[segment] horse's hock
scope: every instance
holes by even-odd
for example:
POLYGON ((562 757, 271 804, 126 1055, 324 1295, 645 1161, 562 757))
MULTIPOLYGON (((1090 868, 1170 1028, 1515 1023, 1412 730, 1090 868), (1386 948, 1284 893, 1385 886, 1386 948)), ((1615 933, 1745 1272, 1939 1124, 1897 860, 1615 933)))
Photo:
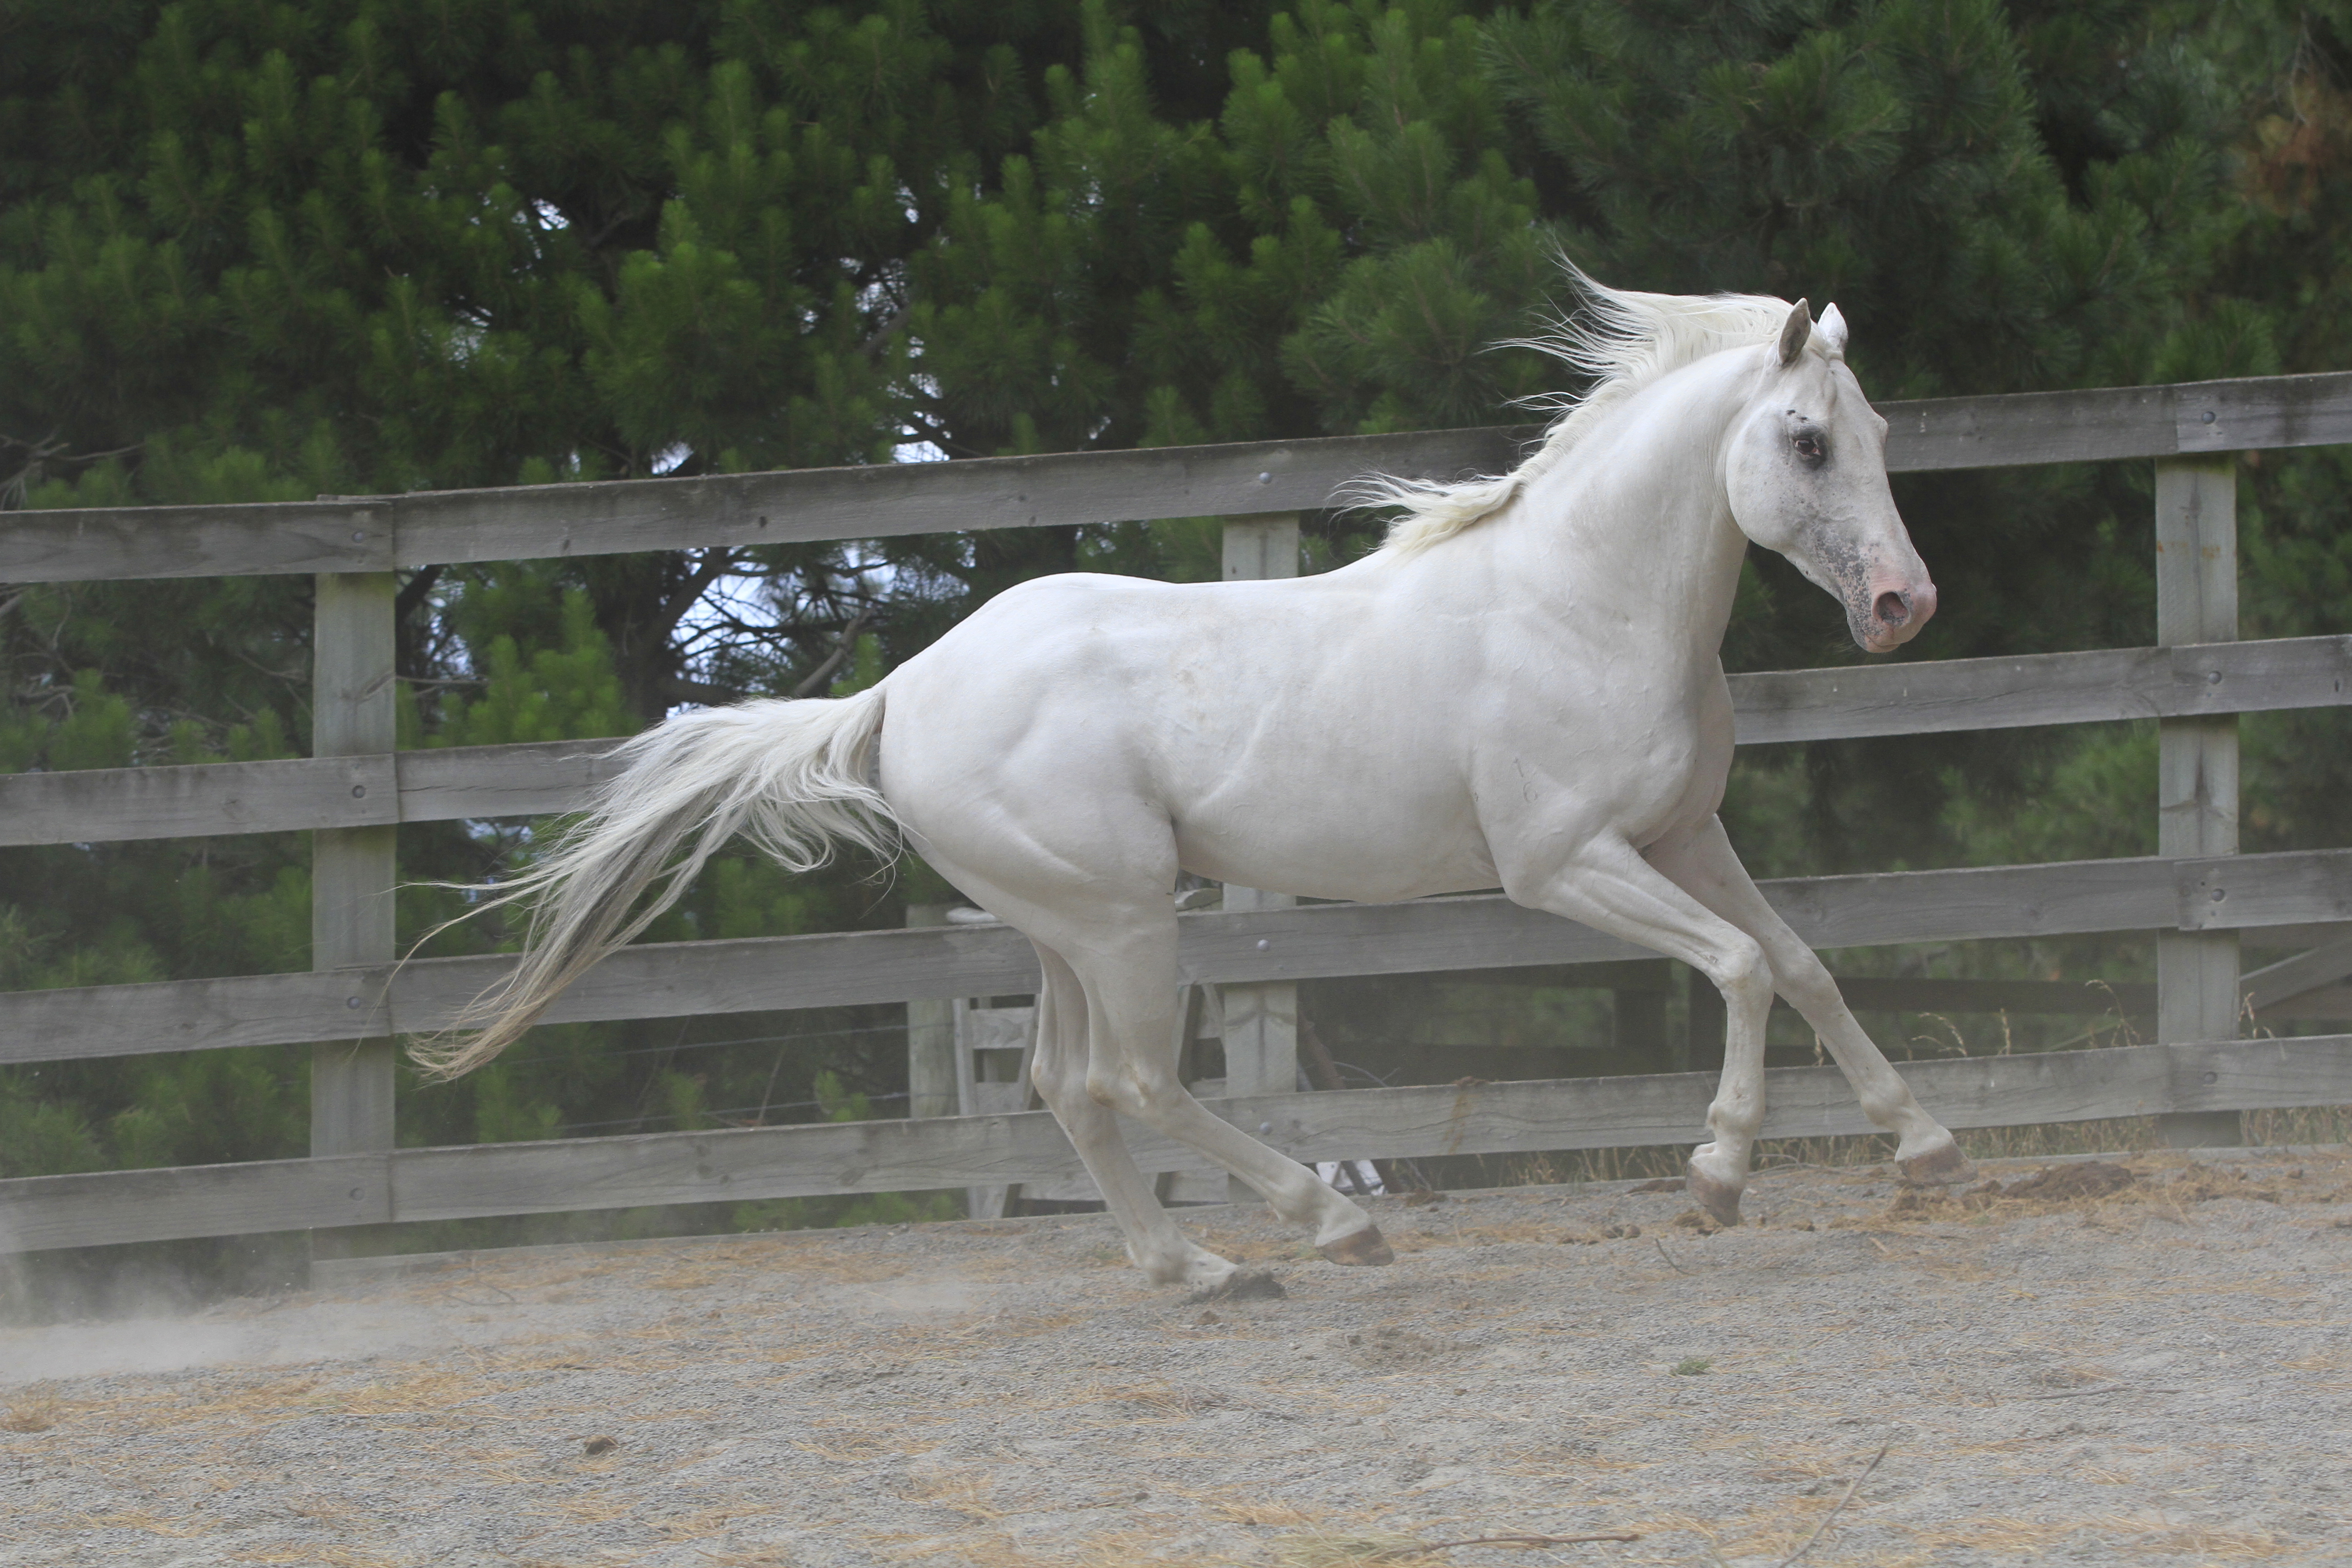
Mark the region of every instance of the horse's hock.
MULTIPOLYGON (((32 1568, 250 1562, 857 1565, 1360 1565, 1415 1560, 1412 1548, 1494 1535, 1639 1536, 1605 1548, 1618 1563, 1780 1563, 1815 1533, 1822 1563, 2341 1562, 2347 1537, 2352 1157, 2339 1148, 1990 1163, 1982 1191, 1926 1197, 1876 1171, 1765 1170, 1748 1191, 1749 1225, 1716 1231, 1677 1194, 1620 1184, 1372 1202, 1400 1260, 1380 1272, 1324 1265, 1253 1205, 1194 1211, 1204 1240, 1282 1280, 1282 1299, 1194 1302, 1147 1288, 1126 1266, 1108 1217, 1093 1215, 472 1255, 390 1267, 318 1295, 234 1303, 188 1321, 0 1331, 0 1558, 32 1568)), ((1502 1565, 1525 1552, 1457 1547, 1435 1560, 1502 1565)))
MULTIPOLYGON (((1244 557, 1366 469, 1442 478, 1508 468, 1525 431, 1491 430, 247 505, 11 513, 0 520, 0 577, 18 583, 257 574, 318 577, 318 757, 294 761, 0 777, 0 838, 17 844, 313 831, 317 972, 0 994, 0 1061, 26 1062, 319 1041, 310 1159, 0 1181, 0 1248, 20 1250, 405 1221, 844 1193, 1048 1185, 1077 1176, 1069 1146, 1042 1112, 1013 1110, 873 1122, 426 1149, 395 1148, 390 1116, 393 1037, 438 1029, 501 972, 499 958, 390 963, 391 846, 401 823, 561 813, 607 771, 595 742, 395 753, 381 710, 391 668, 392 572, 410 565, 1221 513, 1244 557)), ((2156 460, 2159 647, 1738 676, 1732 683, 1741 743, 2149 719, 2163 725, 2162 854, 2146 858, 1784 880, 1763 891, 1808 944, 1827 947, 2157 931, 2158 981, 2116 1000, 2155 1043, 2099 1051, 1905 1065, 1903 1075, 1935 1117, 1956 1129, 2153 1114, 2175 1142, 2231 1142, 2244 1110, 2352 1103, 2352 1037, 2236 1038, 2249 1012, 2264 1030, 2346 1013, 2352 964, 2352 851, 2235 854, 2235 714, 2352 702, 2352 637, 2234 642, 2234 452, 2352 442, 2352 374, 1888 405, 1890 471, 2096 460, 2156 460), (2252 933, 2286 956, 2241 974, 2238 946, 2252 933)), ((1305 980, 1565 964, 1623 966, 1643 953, 1568 921, 1482 897, 1281 909, 1235 900, 1180 917, 1183 980, 1261 994, 1265 1027, 1217 1110, 1303 1162, 1689 1142, 1699 1134, 1711 1079, 1696 1074, 1298 1094, 1281 995, 1305 980)), ((908 1002, 911 1042, 944 1037, 931 1000, 1034 994, 1040 981, 1028 944, 1004 929, 941 928, 633 947, 614 955, 557 1002, 551 1023, 908 1002)), ((1789 1067, 1769 1075, 1765 1137, 1864 1131, 1849 1096, 1789 1067)), ((1848 985, 1856 1005, 1891 1009, 2036 1005, 2041 982, 1880 981, 1848 985)), ((1148 1169, 1179 1171, 1191 1156, 1136 1140, 1148 1169)), ((934 1110, 956 1089, 935 1077, 919 1086, 934 1110)))

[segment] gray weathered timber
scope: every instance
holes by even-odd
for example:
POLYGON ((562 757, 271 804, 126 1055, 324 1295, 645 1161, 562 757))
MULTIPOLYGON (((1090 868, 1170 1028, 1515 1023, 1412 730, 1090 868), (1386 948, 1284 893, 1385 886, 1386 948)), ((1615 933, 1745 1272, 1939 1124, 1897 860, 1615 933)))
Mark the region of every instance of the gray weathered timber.
POLYGON ((1729 677, 1739 743, 1750 744, 2136 720, 2203 717, 2352 704, 2352 637, 2319 637, 2288 639, 1750 673, 1729 677))
POLYGON ((1890 426, 1886 448, 1887 468, 1896 472, 2167 457, 2352 442, 2352 374, 2332 374, 1892 403, 1879 405, 1890 426))
POLYGON ((2352 880, 2346 878, 2345 851, 2317 851, 2308 856, 2295 853, 2233 856, 2179 862, 2179 918, 2174 926, 2180 931, 2243 931, 2251 928, 2352 920, 2352 880))
POLYGON ((391 970, 382 968, 0 993, 0 1066, 45 1061, 367 1037, 390 1033, 391 1018, 383 999, 391 970))
MULTIPOLYGON (((264 505, 15 512, 0 522, 0 581, 22 582, 383 570, 390 566, 878 537, 896 534, 1322 509, 1348 481, 1371 471, 1445 476, 1509 468, 1536 427, 1506 427, 1307 440, 442 492, 264 505)), ((1887 404, 1889 469, 1906 471, 2155 457, 2352 442, 2352 373, 1887 404)))
POLYGON ((1372 470, 1440 478, 1508 468, 1538 426, 1506 426, 1380 436, 782 471, 757 474, 519 487, 243 507, 119 509, 8 514, 0 523, 0 582, 291 573, 866 538, 918 533, 1324 509, 1340 486, 1372 470), (385 536, 350 524, 353 505, 376 508, 385 536))
POLYGON ((21 583, 384 571, 394 567, 393 497, 341 501, 328 497, 318 501, 189 506, 16 510, 0 517, 0 582, 21 583))
MULTIPOLYGON (((2204 921, 2288 926, 2352 918, 2352 851, 2326 849, 2179 863, 2157 858, 1766 881, 1761 889, 1805 940, 1820 948, 2179 928, 2187 912, 2204 921)), ((485 956, 411 962, 390 979, 389 1016, 381 1012, 390 971, 379 965, 314 975, 281 975, 0 994, 0 1063, 426 1032, 447 1026, 460 1006, 503 974, 511 958, 485 956)), ((1034 952, 1017 931, 1002 926, 952 927, 629 946, 605 960, 552 1005, 548 1022, 675 1016, 1028 992, 1038 984, 1034 952)), ((1616 962, 1651 957, 1645 951, 1496 895, 1376 905, 1333 904, 1248 913, 1197 912, 1180 916, 1180 966, 1186 983, 1234 983, 1616 962)))
POLYGON ((618 740, 583 740, 406 752, 397 753, 400 821, 417 822, 520 816, 571 811, 580 806, 590 786, 607 781, 619 771, 609 757, 618 740))
POLYGON ((2239 985, 2248 1005, 2257 1010, 2271 1008, 2331 985, 2352 973, 2352 938, 2339 938, 2283 961, 2242 974, 2239 985))
POLYGON ((2279 1023, 2307 1020, 2352 1020, 2352 985, 2327 985, 2314 988, 2266 1005, 2255 1005, 2259 1022, 2266 1026, 2279 1023))
MULTIPOLYGON (((2155 530, 2158 642, 2162 646, 2224 644, 2238 638, 2236 458, 2224 452, 2160 460, 2155 466, 2155 530)), ((2158 721, 2158 853, 2175 857, 2223 857, 2239 851, 2240 771, 2238 721, 2234 715, 2202 715, 2158 721)), ((2217 1039, 2238 1034, 2242 1010, 2238 933, 2233 928, 2158 932, 2158 1039, 2217 1039)), ((2159 1120, 2158 1136, 2174 1148, 2233 1145, 2242 1142, 2242 1121, 2232 1112, 2173 1113, 2159 1120)), ((2207 890, 2226 898, 2226 888, 2207 890)))
MULTIPOLYGON (((1060 1129, 1040 1112, 408 1150, 380 1156, 0 1181, 0 1250, 394 1220, 410 1221, 876 1191, 908 1191, 1068 1179, 1081 1169, 1060 1129), (378 1173, 389 1166, 389 1202, 378 1173)), ((1205 1101, 1212 1110, 1299 1160, 1517 1152, 1692 1142, 1701 1135, 1715 1074, 1685 1074, 1292 1094, 1205 1101)), ((1957 1128, 2337 1103, 2352 1100, 2352 1036, 2211 1042, 1902 1064, 1897 1068, 1938 1120, 1957 1128)), ((1824 1136, 1872 1131, 1835 1068, 1789 1068, 1766 1073, 1767 1138, 1824 1136)), ((1149 1172, 1189 1167, 1190 1152, 1123 1121, 1139 1164, 1149 1172)))
POLYGON ((1836 980, 1850 1006, 1857 1010, 2015 1013, 2095 1016, 2120 1011, 2127 1017, 2153 1016, 2157 988, 2146 983, 2084 983, 2033 980, 1890 978, 1840 976, 1836 980))
POLYGON ((1288 512, 1328 507, 1340 486, 1374 469, 1439 479, 1508 468, 1538 427, 1514 426, 1376 436, 842 468, 664 480, 616 481, 401 497, 399 550, 405 563, 488 561, 713 546, 751 545, 1032 526, 1061 526, 1157 518, 1288 512))
POLYGON ((1885 458, 1890 473, 2169 456, 2179 450, 2175 387, 2160 385, 1924 400, 1877 405, 1889 425, 1885 458))
MULTIPOLYGON (((2116 721, 2209 716, 2352 704, 2352 637, 2324 637, 2269 641, 1756 673, 1730 677, 1740 742, 1747 744, 2116 721)), ((394 756, 0 775, 0 844, 82 842, 530 816, 577 809, 587 789, 618 771, 609 758, 616 739, 401 752, 394 756), (394 805, 386 768, 397 770, 394 805)))
MULTIPOLYGON (((385 572, 320 574, 315 581, 311 740, 317 757, 389 756, 396 743, 395 574, 385 572)), ((320 828, 313 833, 311 862, 311 957, 314 973, 387 964, 395 957, 395 826, 320 828)), ((313 1045, 310 1152, 322 1157, 388 1151, 394 1145, 394 1043, 388 1031, 368 1038, 335 1037, 313 1045)))
POLYGON ((2352 374, 2328 373, 2305 375, 2179 384, 2171 387, 2178 453, 2184 456, 2301 447, 2352 441, 2352 374))
POLYGON ((387 1220, 393 1213, 390 1160, 383 1153, 295 1160, 19 1178, 0 1183, 0 1253, 359 1225, 387 1220))
POLYGON ((377 755, 0 775, 0 845, 98 842, 391 825, 399 819, 400 792, 393 756, 377 755))

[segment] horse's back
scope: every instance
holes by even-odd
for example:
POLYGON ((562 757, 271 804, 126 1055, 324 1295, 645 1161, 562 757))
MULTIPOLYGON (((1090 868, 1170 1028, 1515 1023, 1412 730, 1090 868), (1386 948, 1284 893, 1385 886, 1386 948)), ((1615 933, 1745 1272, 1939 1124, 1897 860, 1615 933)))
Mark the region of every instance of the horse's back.
MULTIPOLYGON (((985 839, 1068 860, 1133 859, 1146 842, 1206 876, 1325 896, 1402 897, 1443 884, 1483 885, 1483 848, 1464 781, 1468 732, 1460 686, 1450 702, 1406 689, 1400 671, 1447 657, 1426 648, 1409 658, 1378 574, 1345 577, 1184 585, 1080 574, 1036 580, 1002 595, 892 676, 883 749, 885 791, 926 838, 985 839)), ((1157 858, 1137 874, 1160 876, 1157 858)))

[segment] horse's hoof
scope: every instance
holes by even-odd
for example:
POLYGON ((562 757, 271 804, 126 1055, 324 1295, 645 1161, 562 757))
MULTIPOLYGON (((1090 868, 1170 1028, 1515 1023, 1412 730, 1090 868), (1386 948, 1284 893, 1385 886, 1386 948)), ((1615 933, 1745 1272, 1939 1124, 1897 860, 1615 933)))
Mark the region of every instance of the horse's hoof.
POLYGON ((1744 1185, 1722 1181, 1707 1173, 1694 1161, 1687 1167, 1687 1192, 1708 1215, 1725 1227, 1736 1227, 1741 1224, 1740 1203, 1744 1185))
POLYGON ((1896 1160, 1897 1167, 1903 1180, 1911 1184, 1926 1186, 1951 1185, 1974 1180, 1978 1173, 1973 1163, 1948 1136, 1943 1142, 1921 1153, 1896 1160))
POLYGON ((1369 1226, 1318 1247, 1321 1256, 1336 1264, 1346 1266, 1384 1266, 1394 1262, 1394 1253, 1376 1227, 1369 1226))
POLYGON ((1223 1300, 1276 1300, 1286 1298, 1286 1291, 1277 1278, 1269 1272, 1257 1270, 1237 1271, 1217 1285, 1194 1291, 1185 1298, 1187 1305, 1223 1300))

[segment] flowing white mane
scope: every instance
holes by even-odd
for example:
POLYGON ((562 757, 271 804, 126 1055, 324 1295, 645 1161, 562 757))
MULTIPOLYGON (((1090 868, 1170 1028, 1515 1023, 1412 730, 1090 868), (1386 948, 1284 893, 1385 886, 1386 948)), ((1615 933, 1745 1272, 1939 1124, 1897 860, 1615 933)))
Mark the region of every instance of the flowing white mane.
POLYGON ((1387 532, 1384 549, 1411 554, 1449 537, 1501 510, 1529 482, 1549 470, 1612 409, 1674 370, 1726 349, 1773 342, 1792 309, 1788 301, 1769 297, 1738 295, 1678 296, 1608 289, 1564 262, 1582 301, 1580 310, 1553 319, 1543 332, 1498 346, 1537 348, 1593 379, 1586 391, 1524 400, 1527 405, 1558 412, 1539 447, 1507 474, 1446 483, 1378 474, 1355 482, 1344 492, 1355 505, 1402 508, 1387 532))

